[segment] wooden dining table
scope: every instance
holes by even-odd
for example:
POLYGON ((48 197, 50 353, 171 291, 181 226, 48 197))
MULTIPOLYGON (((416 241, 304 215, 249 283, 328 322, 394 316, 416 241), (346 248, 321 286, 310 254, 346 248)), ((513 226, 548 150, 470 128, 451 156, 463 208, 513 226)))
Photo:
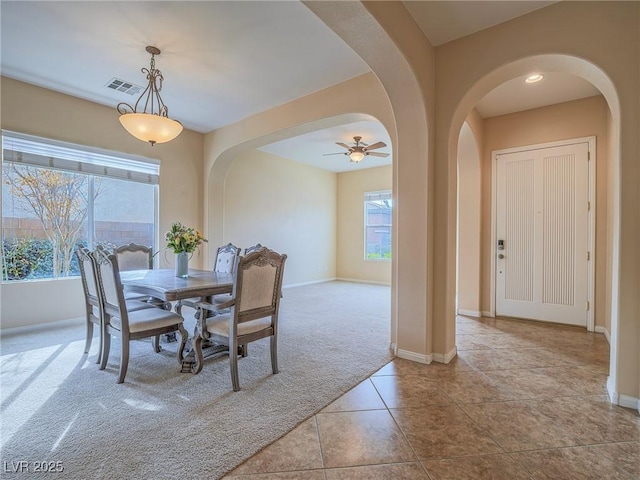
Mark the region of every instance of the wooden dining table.
POLYGON ((151 270, 134 270, 120 272, 121 281, 125 289, 171 302, 189 298, 202 297, 226 293, 231 293, 233 284, 233 274, 216 272, 208 270, 189 269, 187 278, 176 277, 174 269, 153 269, 151 270))
MULTIPOLYGON (((187 278, 177 277, 174 269, 152 269, 150 270, 135 270, 119 272, 124 289, 164 300, 166 302, 176 302, 175 306, 176 312, 181 314, 180 300, 191 298, 200 298, 203 302, 208 296, 233 292, 233 274, 216 272, 208 270, 189 269, 187 278)), ((191 338, 187 344, 186 355, 183 361, 181 371, 185 373, 192 372, 195 364, 195 356, 191 347, 191 338)), ((207 344, 203 346, 203 353, 205 357, 228 351, 227 345, 207 344)))

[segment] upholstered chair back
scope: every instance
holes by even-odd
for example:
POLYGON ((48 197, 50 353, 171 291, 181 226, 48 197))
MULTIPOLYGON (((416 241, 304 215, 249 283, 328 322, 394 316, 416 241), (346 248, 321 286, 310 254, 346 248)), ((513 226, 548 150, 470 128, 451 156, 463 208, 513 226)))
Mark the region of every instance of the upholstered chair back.
POLYGON ((237 261, 238 267, 233 295, 236 299, 235 312, 239 323, 257 318, 276 315, 279 304, 285 260, 288 256, 279 254, 266 248, 264 248, 243 257, 237 261))
POLYGON ((214 268, 214 272, 227 273, 233 273, 235 268, 235 261, 239 254, 240 250, 239 248, 230 243, 229 244, 222 246, 218 248, 214 268))
POLYGON ((153 255, 152 248, 147 246, 133 243, 118 247, 114 250, 117 256, 119 268, 120 271, 125 271, 147 269, 153 269, 153 255))

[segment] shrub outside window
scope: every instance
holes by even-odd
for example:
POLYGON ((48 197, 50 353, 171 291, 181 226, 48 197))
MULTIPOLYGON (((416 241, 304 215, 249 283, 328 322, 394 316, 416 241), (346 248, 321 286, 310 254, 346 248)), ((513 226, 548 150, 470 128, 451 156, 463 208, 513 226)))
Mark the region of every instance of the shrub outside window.
POLYGON ((79 244, 93 248, 99 244, 112 247, 134 242, 154 247, 156 238, 157 198, 159 162, 10 132, 3 131, 2 196, 2 281, 6 282, 78 276, 79 272, 74 252, 79 244))
POLYGON ((367 192, 364 197, 365 255, 365 260, 385 260, 390 261, 392 253, 392 200, 391 191, 384 191, 380 192, 367 192))

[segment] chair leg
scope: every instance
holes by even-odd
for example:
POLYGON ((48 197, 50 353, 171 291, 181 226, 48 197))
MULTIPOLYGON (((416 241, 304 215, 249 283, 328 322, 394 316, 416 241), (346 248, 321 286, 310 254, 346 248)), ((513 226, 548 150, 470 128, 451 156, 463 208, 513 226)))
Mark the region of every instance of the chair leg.
POLYGON ((181 336, 181 341, 179 349, 178 347, 177 360, 181 366, 184 359, 184 352, 188 338, 188 333, 182 324, 178 324, 178 330, 181 336))
POLYGON ((103 335, 101 329, 100 330, 99 343, 99 347, 97 356, 96 360, 96 364, 101 364, 101 360, 103 352, 103 335))
POLYGON ((87 319, 86 326, 86 339, 85 343, 84 354, 88 354, 89 351, 91 346, 93 334, 93 322, 87 319))
POLYGON ((122 338, 121 358, 119 376, 117 383, 119 384, 124 382, 128 367, 129 355, 129 339, 124 337, 124 334, 122 338))
POLYGON ((153 348, 155 353, 159 353, 161 352, 160 341, 160 335, 156 335, 153 340, 153 348))
POLYGON ((237 340, 235 339, 230 339, 229 350, 229 355, 231 376, 233 388, 234 391, 238 391, 240 390, 238 370, 238 357, 237 353, 238 349, 237 340))
POLYGON ((107 364, 110 351, 111 335, 107 332, 102 335, 102 352, 100 355, 100 370, 104 370, 107 364))
POLYGON ((270 338, 271 361, 272 365, 272 370, 275 375, 279 372, 278 366, 277 351, 277 338, 274 334, 270 338))
POLYGON ((195 354, 196 364, 192 368, 192 373, 197 374, 202 370, 203 366, 204 359, 202 349, 202 344, 203 340, 201 336, 198 335, 194 337, 192 344, 195 354))

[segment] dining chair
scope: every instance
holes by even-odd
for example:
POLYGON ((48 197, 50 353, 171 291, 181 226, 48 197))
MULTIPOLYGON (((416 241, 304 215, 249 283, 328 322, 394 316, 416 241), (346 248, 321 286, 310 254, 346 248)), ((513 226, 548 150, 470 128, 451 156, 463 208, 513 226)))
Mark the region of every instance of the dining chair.
POLYGON ((93 326, 96 325, 100 333, 99 338, 99 348, 96 363, 100 364, 102 349, 102 338, 99 294, 95 274, 95 269, 90 250, 83 246, 79 246, 74 252, 78 261, 84 296, 85 304, 85 315, 86 337, 84 350, 84 354, 88 354, 92 343, 93 335, 93 326))
MULTIPOLYGON (((240 254, 240 249, 231 243, 218 247, 216 254, 213 271, 220 273, 226 273, 233 274, 236 264, 236 260, 240 254)), ((181 314, 181 307, 186 306, 196 309, 195 318, 197 319, 200 313, 197 306, 198 303, 204 299, 201 298, 191 298, 178 301, 176 307, 176 311, 181 314)), ((213 303, 222 303, 226 302, 231 298, 230 294, 218 294, 205 299, 206 302, 213 303)), ((209 312, 208 314, 213 314, 209 312)))
MULTIPOLYGON (((93 326, 97 325, 99 333, 99 348, 96 363, 100 364, 103 346, 102 319, 99 290, 94 255, 90 250, 83 246, 79 246, 75 251, 80 271, 85 301, 86 323, 86 337, 84 353, 86 354, 89 352, 93 337, 93 326)), ((125 300, 128 311, 142 310, 148 308, 154 308, 151 304, 135 300, 125 300)))
POLYGON ((248 255, 237 258, 231 299, 222 304, 199 302, 198 307, 201 313, 197 323, 193 343, 196 360, 193 371, 198 374, 203 366, 203 359, 202 345, 204 341, 223 344, 228 346, 232 384, 234 392, 240 389, 238 370, 238 353, 249 343, 266 337, 270 337, 270 354, 273 374, 278 374, 277 346, 278 318, 284 269, 287 255, 278 253, 267 248, 263 248, 248 255), (210 317, 205 315, 209 310, 220 314, 210 317), (229 308, 229 313, 218 313, 229 308))
MULTIPOLYGON (((117 255, 102 249, 96 249, 93 255, 95 261, 102 319, 103 336, 100 369, 105 369, 109 358, 111 335, 118 336, 121 340, 121 354, 119 375, 117 383, 122 383, 126 375, 129 359, 130 341, 178 331, 181 337, 181 341, 177 355, 177 360, 181 366, 188 333, 184 328, 182 316, 167 310, 151 307, 133 311, 127 308, 121 281, 117 255)), ((160 352, 159 345, 154 344, 154 350, 160 352)))

